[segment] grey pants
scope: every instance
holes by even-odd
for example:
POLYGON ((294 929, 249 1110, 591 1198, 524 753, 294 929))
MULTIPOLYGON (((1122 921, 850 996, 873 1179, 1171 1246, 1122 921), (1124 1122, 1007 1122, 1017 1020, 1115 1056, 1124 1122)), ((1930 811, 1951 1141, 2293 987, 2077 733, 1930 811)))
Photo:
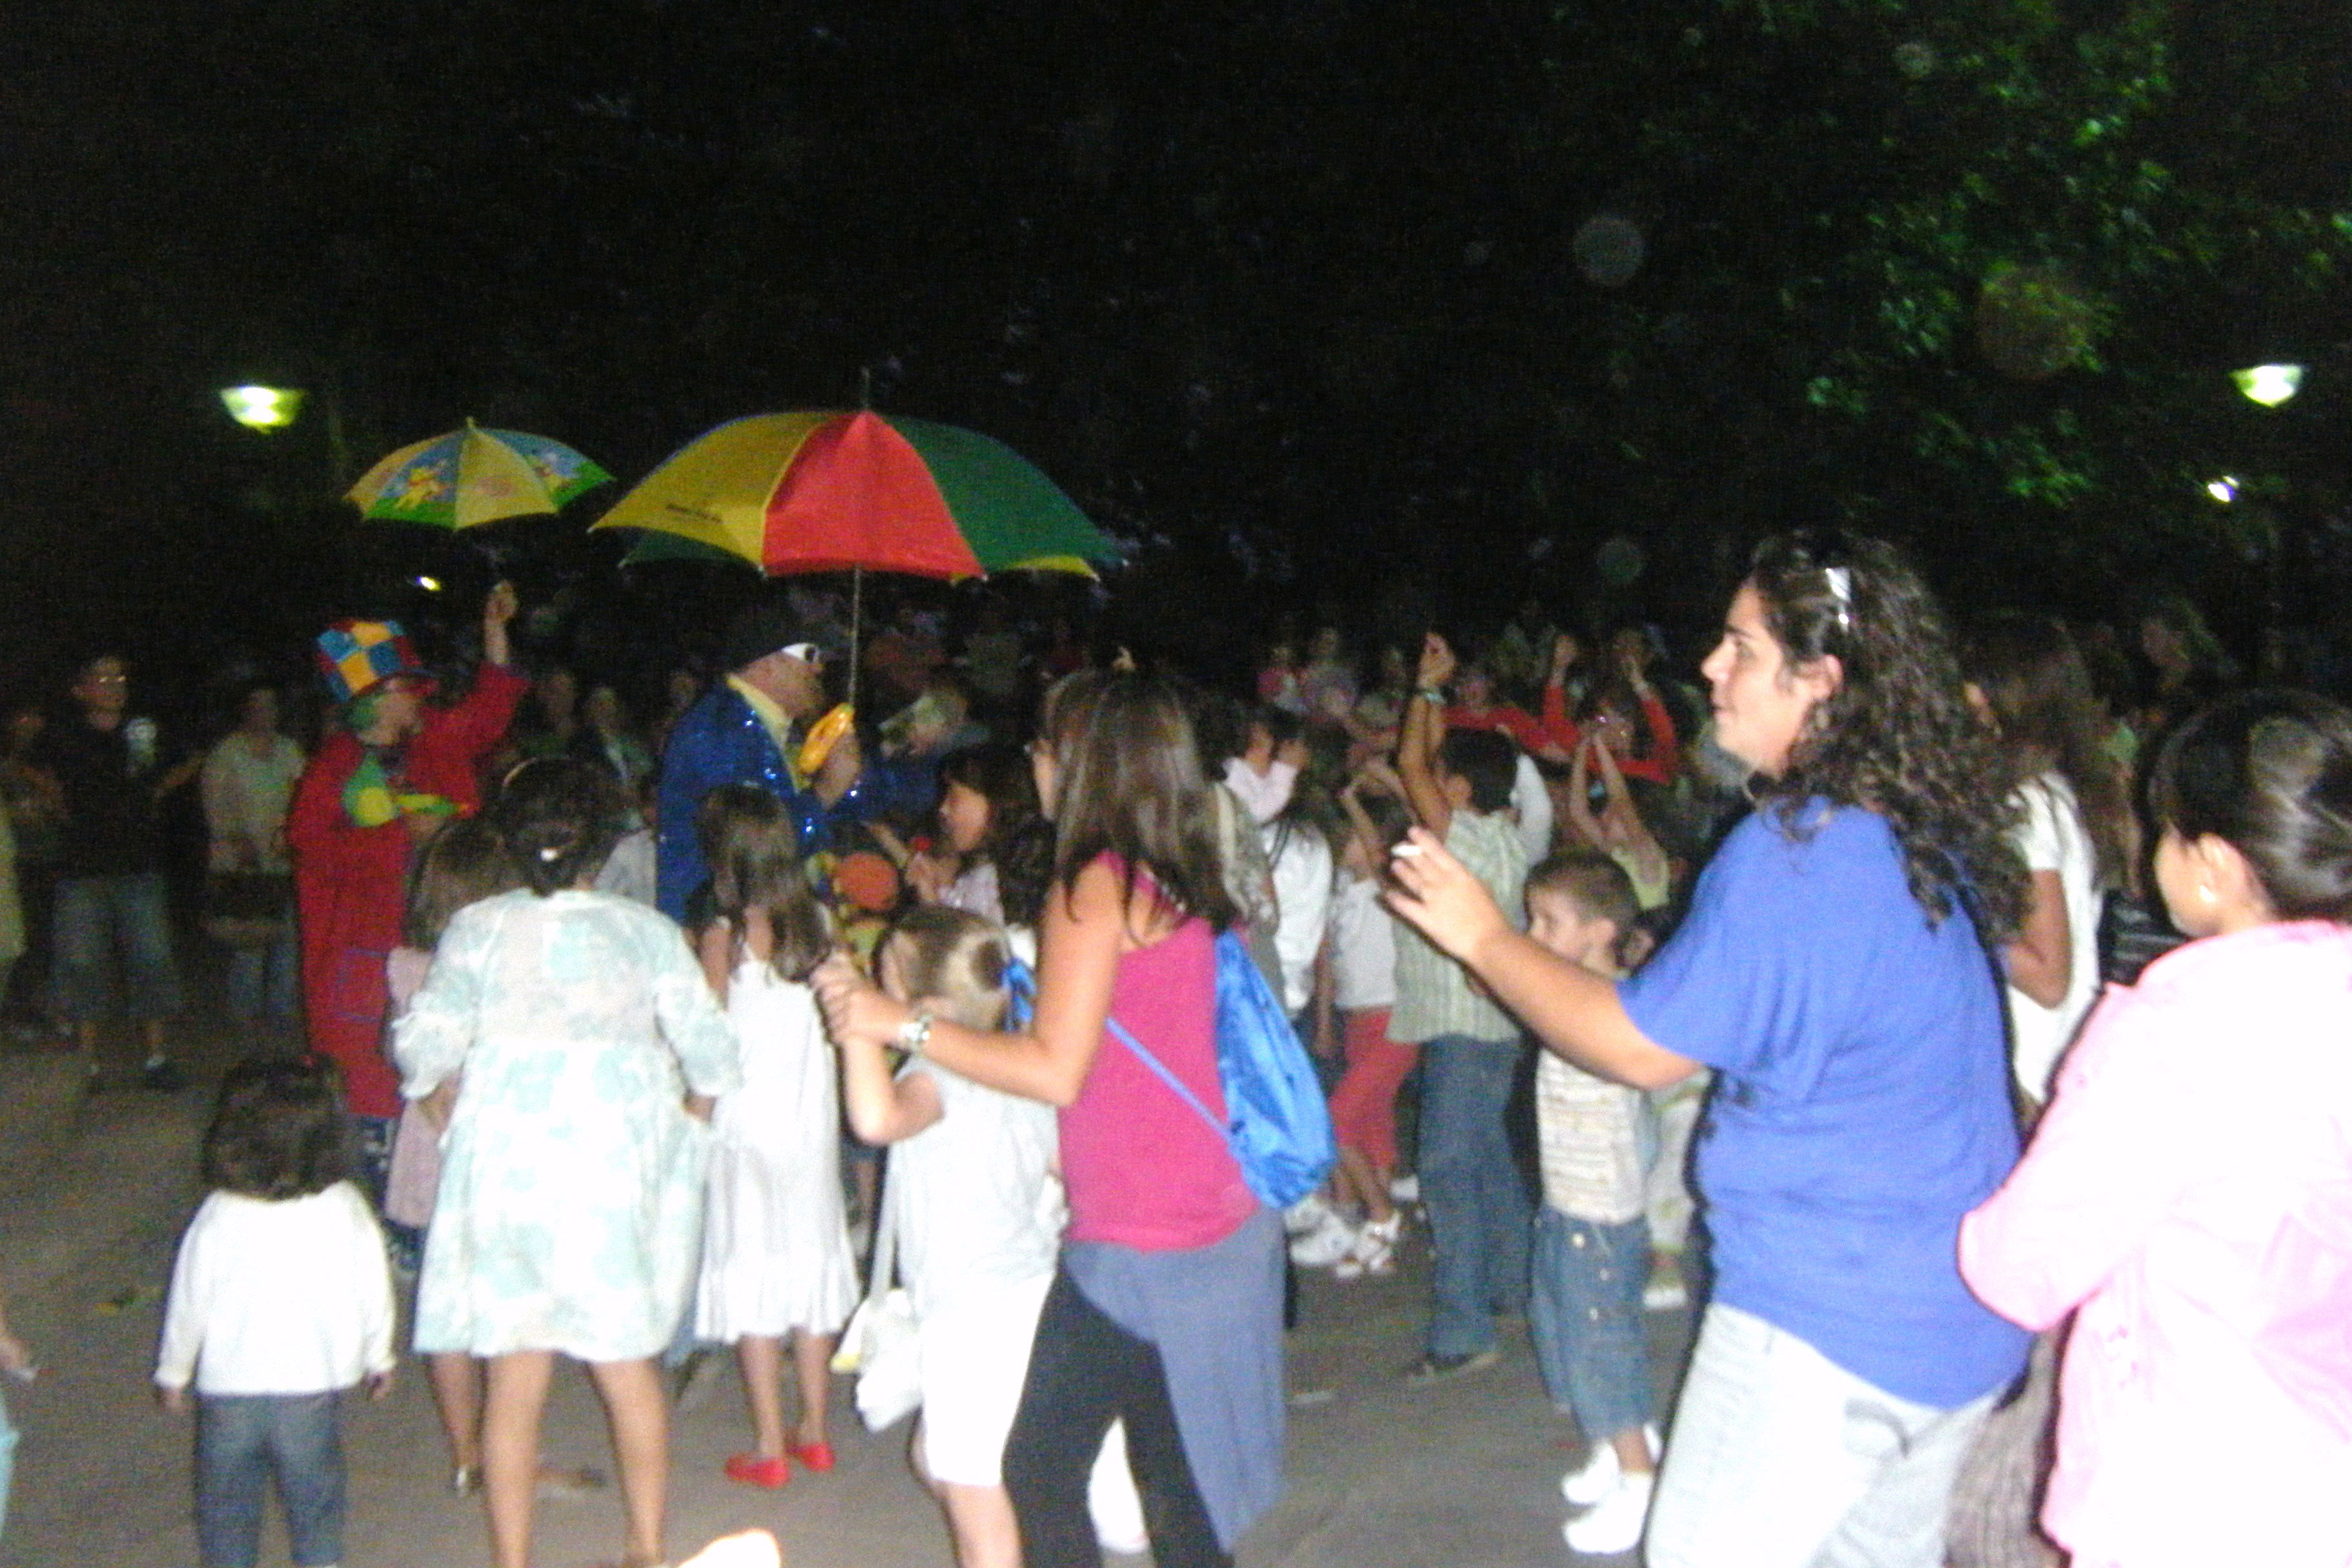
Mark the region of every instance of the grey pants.
POLYGON ((1953 1480, 1998 1392, 1948 1411, 1901 1399, 1838 1367, 1803 1341, 1745 1311, 1717 1304, 1708 1307, 1669 1436, 1646 1538, 1649 1568, 1941 1568, 1953 1480))

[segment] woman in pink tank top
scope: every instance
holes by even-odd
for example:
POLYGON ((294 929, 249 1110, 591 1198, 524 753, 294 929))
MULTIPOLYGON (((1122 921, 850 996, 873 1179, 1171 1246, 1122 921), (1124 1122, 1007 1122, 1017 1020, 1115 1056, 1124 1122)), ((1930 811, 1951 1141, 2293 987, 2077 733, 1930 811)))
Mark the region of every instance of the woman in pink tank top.
POLYGON ((1100 1562, 1085 1501, 1088 1470, 1109 1423, 1122 1418, 1161 1568, 1225 1565, 1242 1531, 1279 1493, 1283 1411, 1280 1222, 1250 1194, 1223 1135, 1162 1082, 1107 1026, 1115 1017, 1213 1111, 1223 1112, 1215 1038, 1215 937, 1234 917, 1215 845, 1210 796, 1181 697, 1170 682, 1132 673, 1081 671, 1049 692, 1032 758, 1042 802, 1056 826, 1055 879, 1041 921, 1037 1007, 1028 1030, 1006 1035, 971 1030, 890 1001, 837 956, 814 977, 835 1037, 898 1043, 982 1084, 1058 1106, 1063 1172, 1072 1214, 1062 1264, 1043 1312, 1004 1466, 1028 1568, 1100 1562))

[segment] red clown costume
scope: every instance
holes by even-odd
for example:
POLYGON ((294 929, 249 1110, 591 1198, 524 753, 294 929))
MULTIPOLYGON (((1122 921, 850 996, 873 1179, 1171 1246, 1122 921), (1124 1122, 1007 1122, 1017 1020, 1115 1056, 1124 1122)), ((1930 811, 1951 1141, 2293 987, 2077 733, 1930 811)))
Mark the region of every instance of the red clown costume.
MULTIPOLYGON (((294 861, 301 943, 302 980, 310 1047, 340 1067, 353 1116, 394 1119, 403 1108, 398 1075, 383 1053, 383 1034, 389 1000, 385 960, 401 941, 407 879, 422 818, 472 814, 482 804, 478 764, 501 742, 529 681, 498 661, 483 664, 471 691, 453 707, 423 709, 416 730, 395 748, 370 748, 346 726, 322 743, 298 784, 286 827, 294 861)), ((346 710, 395 680, 417 681, 422 673, 397 623, 343 622, 319 638, 320 661, 346 710)))

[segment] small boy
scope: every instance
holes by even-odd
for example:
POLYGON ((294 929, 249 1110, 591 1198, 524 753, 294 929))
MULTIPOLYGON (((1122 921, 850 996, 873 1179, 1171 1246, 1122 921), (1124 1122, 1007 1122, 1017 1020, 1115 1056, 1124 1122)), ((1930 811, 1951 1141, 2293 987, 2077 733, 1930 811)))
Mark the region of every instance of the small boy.
MULTIPOLYGON (((1546 1050, 1536 1069, 1536 1097, 1543 1203, 1535 1224, 1531 1327, 1545 1382, 1555 1404, 1572 1411, 1591 1445, 1588 1458, 1560 1482, 1565 1500, 1586 1510, 1562 1528, 1567 1545, 1579 1553, 1607 1555, 1631 1551, 1642 1538, 1658 1451, 1643 1312, 1651 1253, 1644 1215, 1648 1155, 1654 1140, 1643 1091, 1599 1079, 1546 1050)), ((1623 869, 1604 853, 1586 849, 1552 856, 1528 874, 1525 892, 1530 938, 1554 953, 1605 978, 1620 979, 1647 949, 1635 889, 1623 869)))
POLYGON ((379 1400, 388 1393, 393 1369, 394 1305, 383 1238, 366 1200, 349 1178, 345 1111, 333 1066, 317 1058, 305 1062, 249 1062, 229 1072, 203 1151, 204 1180, 211 1190, 184 1233, 173 1277, 154 1381, 167 1410, 185 1410, 193 1381, 197 1412, 196 1507, 200 1558, 205 1568, 254 1568, 268 1479, 275 1474, 295 1568, 330 1568, 342 1561, 345 1480, 338 1407, 341 1392, 362 1383, 379 1400))

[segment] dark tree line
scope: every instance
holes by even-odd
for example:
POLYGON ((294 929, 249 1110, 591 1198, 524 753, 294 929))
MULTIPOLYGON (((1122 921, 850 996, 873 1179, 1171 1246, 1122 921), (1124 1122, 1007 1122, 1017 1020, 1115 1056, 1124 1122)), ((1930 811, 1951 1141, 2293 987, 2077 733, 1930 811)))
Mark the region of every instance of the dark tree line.
POLYGON ((1248 565, 1265 584, 1355 600, 1398 576, 1499 605, 1527 588, 1589 592, 1599 546, 1631 540, 1648 564, 1627 595, 1670 613, 1709 600, 1740 539, 1781 517, 1840 515, 1917 538, 1969 592, 2091 607, 2158 575, 2221 591, 2284 549, 2310 583, 2341 566, 2352 44, 2328 8, 2005 0, 1695 0, 1637 5, 1427 3, 965 4, 252 0, 223 6, 54 7, 13 42, 5 133, 0 524, 17 541, 13 635, 81 613, 302 622, 347 585, 349 523, 320 499, 380 451, 472 416, 569 438, 627 479, 710 423, 761 408, 855 402, 983 426, 1024 449, 1172 577, 1248 565), (248 376, 310 387, 311 416, 267 444, 225 424, 210 389, 248 376), (2233 395, 2229 366, 2280 354, 2314 364, 2306 395, 2268 418, 2233 395), (2251 506, 2219 507, 2201 485, 2242 473, 2251 506))

